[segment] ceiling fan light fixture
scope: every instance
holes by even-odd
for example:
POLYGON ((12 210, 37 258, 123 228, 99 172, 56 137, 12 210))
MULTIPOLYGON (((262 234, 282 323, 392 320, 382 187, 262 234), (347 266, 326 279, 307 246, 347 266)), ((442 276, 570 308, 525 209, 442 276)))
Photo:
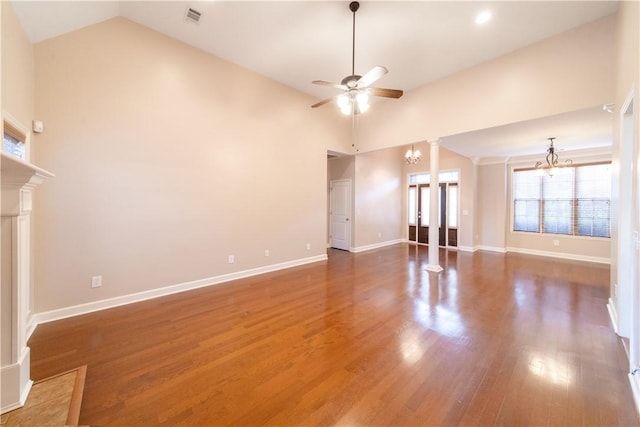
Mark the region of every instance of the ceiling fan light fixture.
POLYGON ((369 102, 369 95, 365 92, 361 92, 356 95, 356 99, 360 107, 367 106, 368 108, 369 102))
POLYGON ((359 113, 363 113, 367 111, 368 110, 370 106, 369 101, 369 95, 365 92, 361 92, 356 95, 355 100, 356 100, 357 108, 359 113))
POLYGON ((337 98, 336 102, 339 108, 344 115, 349 115, 352 113, 353 109, 351 97, 347 94, 346 93, 337 97, 337 98))

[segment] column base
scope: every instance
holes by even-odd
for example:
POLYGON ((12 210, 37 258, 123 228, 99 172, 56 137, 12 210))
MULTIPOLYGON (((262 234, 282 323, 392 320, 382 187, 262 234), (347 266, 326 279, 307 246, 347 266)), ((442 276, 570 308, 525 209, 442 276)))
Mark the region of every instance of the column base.
POLYGON ((429 264, 426 266, 426 270, 432 272, 440 272, 444 270, 440 265, 433 265, 429 264))

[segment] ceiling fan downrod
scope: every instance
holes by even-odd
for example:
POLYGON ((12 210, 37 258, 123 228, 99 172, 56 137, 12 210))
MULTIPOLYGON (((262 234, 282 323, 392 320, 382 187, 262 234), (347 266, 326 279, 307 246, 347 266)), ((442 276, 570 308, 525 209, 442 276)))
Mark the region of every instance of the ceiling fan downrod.
POLYGON ((356 12, 358 11, 359 7, 359 2, 355 1, 354 1, 350 3, 349 8, 352 12, 353 13, 352 24, 352 76, 355 75, 355 22, 356 12))

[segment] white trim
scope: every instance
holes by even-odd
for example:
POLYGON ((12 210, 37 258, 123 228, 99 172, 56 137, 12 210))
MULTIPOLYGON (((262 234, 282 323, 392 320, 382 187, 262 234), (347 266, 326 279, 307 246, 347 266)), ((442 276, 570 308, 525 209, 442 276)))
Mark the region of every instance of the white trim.
POLYGON ((457 250, 465 252, 474 252, 479 248, 474 247, 462 246, 456 246, 457 250))
POLYGON ((2 414, 24 406, 33 383, 30 379, 30 349, 26 346, 21 353, 20 357, 17 363, 0 367, 0 401, 1 405, 0 410, 2 414))
POLYGON ((494 252, 501 253, 503 254, 507 252, 507 249, 503 247, 496 247, 483 245, 479 245, 475 247, 477 248, 475 249, 480 250, 494 252))
POLYGON ((568 253, 535 250, 523 248, 507 247, 507 252, 511 252, 532 255, 566 259, 598 263, 606 264, 610 264, 611 261, 610 258, 599 257, 580 255, 568 253))
POLYGON ((373 244, 362 246, 356 247, 352 247, 349 252, 357 253, 361 252, 380 248, 406 242, 409 243, 413 243, 412 241, 408 241, 405 239, 397 239, 373 244))
POLYGON ((63 308, 34 314, 34 321, 36 325, 75 316, 138 302, 182 292, 223 283, 231 281, 302 265, 327 260, 327 254, 316 256, 232 273, 183 283, 146 291, 63 308))
POLYGON ((29 312, 28 316, 27 317, 25 328, 25 341, 28 341, 38 325, 36 317, 33 312, 29 312))
POLYGON ((628 374, 628 376, 632 391, 632 393, 636 407, 636 411, 639 417, 640 415, 640 378, 636 375, 628 374))
POLYGON ((613 299, 609 298, 607 305, 606 305, 610 320, 615 333, 619 336, 618 329, 618 317, 615 305, 612 300, 613 299))

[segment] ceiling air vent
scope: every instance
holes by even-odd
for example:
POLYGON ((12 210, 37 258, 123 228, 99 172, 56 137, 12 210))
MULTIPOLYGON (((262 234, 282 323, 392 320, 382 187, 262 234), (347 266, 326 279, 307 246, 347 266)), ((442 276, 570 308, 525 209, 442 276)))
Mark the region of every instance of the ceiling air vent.
POLYGON ((188 22, 199 23, 199 21, 201 17, 201 13, 191 8, 187 8, 185 15, 185 20, 188 22))

